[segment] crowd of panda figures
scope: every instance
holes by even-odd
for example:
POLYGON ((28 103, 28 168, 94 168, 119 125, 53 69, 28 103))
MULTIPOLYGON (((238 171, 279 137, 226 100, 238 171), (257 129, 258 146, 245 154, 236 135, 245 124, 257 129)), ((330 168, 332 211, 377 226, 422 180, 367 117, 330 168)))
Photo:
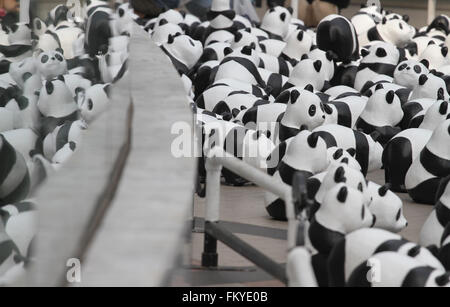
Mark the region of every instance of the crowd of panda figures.
MULTIPOLYGON (((450 114, 449 101, 450 79, 450 19, 446 16, 439 16, 428 26, 418 30, 408 24, 408 17, 386 11, 374 5, 362 7, 350 20, 340 15, 331 15, 323 19, 315 29, 305 27, 302 21, 292 16, 292 9, 279 6, 269 8, 258 25, 230 9, 229 0, 213 0, 205 22, 192 15, 173 10, 166 11, 142 26, 172 62, 183 82, 196 122, 201 128, 202 152, 216 146, 271 175, 273 179, 290 185, 303 183, 305 201, 298 215, 306 221, 302 238, 298 240, 309 253, 309 266, 312 277, 307 285, 332 286, 450 286, 450 114), (409 225, 403 214, 403 202, 394 192, 407 193, 416 202, 435 206, 422 229, 419 244, 407 240, 396 234, 409 225), (368 259, 376 259, 381 269, 379 280, 368 280, 368 259), (386 185, 381 186, 366 179, 366 174, 384 168, 386 185)), ((273 194, 265 193, 265 208, 272 219, 286 220, 284 202, 273 194)), ((239 186, 250 183, 225 168, 221 173, 225 184, 239 186)), ((288 256, 288 275, 291 280, 302 279, 295 274, 304 274, 291 265, 295 262, 296 248, 288 256)), ((203 181, 206 174, 203 157, 199 164, 199 182, 203 181)))
POLYGON ((37 232, 37 213, 39 206, 33 198, 36 190, 43 181, 60 169, 82 143, 82 139, 89 125, 109 106, 110 87, 125 75, 130 29, 134 16, 133 10, 126 4, 118 2, 114 8, 110 8, 110 1, 86 1, 82 16, 73 17, 66 5, 59 5, 53 8, 45 21, 37 18, 28 23, 18 23, 11 26, 2 25, 0 32, 0 286, 16 285, 23 279, 27 269, 33 262, 32 246, 37 232))

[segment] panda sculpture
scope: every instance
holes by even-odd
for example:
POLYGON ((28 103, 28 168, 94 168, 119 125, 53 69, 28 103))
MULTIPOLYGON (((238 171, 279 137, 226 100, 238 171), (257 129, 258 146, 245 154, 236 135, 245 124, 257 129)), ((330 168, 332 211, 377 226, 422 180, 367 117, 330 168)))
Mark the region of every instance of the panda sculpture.
POLYGON ((96 55, 106 53, 108 46, 108 42, 112 35, 112 30, 110 26, 110 19, 112 15, 112 11, 109 7, 106 1, 91 1, 87 8, 87 20, 85 36, 86 48, 90 57, 95 57, 96 55))
POLYGON ((202 43, 193 39, 186 35, 178 35, 174 36, 170 36, 167 42, 160 47, 164 52, 170 59, 177 70, 181 74, 189 74, 190 71, 201 57, 203 49, 202 43))
POLYGON ((37 61, 37 69, 44 80, 51 80, 60 75, 63 75, 67 73, 67 63, 64 57, 60 52, 56 51, 52 51, 48 52, 44 52, 39 55, 37 61))
POLYGON ((365 45, 373 41, 382 41, 390 43, 396 46, 401 48, 406 46, 413 38, 415 34, 415 29, 402 19, 391 19, 383 18, 382 22, 369 29, 366 33, 359 36, 359 42, 361 45, 365 45))
POLYGON ((413 60, 408 60, 400 63, 397 67, 394 72, 394 83, 412 90, 419 84, 419 79, 422 74, 428 74, 429 72, 428 68, 420 62, 413 60))
POLYGON ((418 128, 430 130, 432 131, 443 121, 450 118, 450 114, 449 105, 447 101, 442 101, 438 100, 429 108, 425 111, 422 111, 416 114, 411 120, 409 126, 411 128, 418 128))
POLYGON ((262 20, 260 28, 268 34, 269 38, 281 40, 284 40, 288 33, 290 21, 291 21, 293 9, 291 8, 285 8, 280 6, 276 6, 269 9, 265 14, 262 20))
POLYGON ((450 118, 440 124, 434 131, 430 139, 417 158, 413 162, 406 175, 405 180, 405 186, 409 194, 414 201, 421 203, 433 205, 435 200, 440 180, 450 174, 450 146, 442 146, 442 144, 448 144, 450 136, 450 118))
POLYGON ((31 32, 30 25, 25 23, 16 23, 7 28, 8 38, 8 45, 0 45, 0 54, 2 54, 8 62, 14 62, 22 60, 31 56, 32 54, 32 47, 31 32))

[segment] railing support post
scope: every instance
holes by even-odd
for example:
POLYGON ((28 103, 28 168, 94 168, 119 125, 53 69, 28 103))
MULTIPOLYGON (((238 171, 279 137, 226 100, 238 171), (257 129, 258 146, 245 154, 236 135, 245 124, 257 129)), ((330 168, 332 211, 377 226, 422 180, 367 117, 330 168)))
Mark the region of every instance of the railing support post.
POLYGON ((202 266, 207 267, 218 267, 217 239, 207 233, 207 229, 210 223, 218 222, 220 218, 220 182, 222 165, 215 161, 214 156, 205 160, 205 167, 207 172, 206 181, 207 181, 206 188, 205 222, 204 247, 202 258, 202 266))
POLYGON ((436 16, 436 6, 437 0, 428 0, 428 24, 429 24, 433 21, 436 16))

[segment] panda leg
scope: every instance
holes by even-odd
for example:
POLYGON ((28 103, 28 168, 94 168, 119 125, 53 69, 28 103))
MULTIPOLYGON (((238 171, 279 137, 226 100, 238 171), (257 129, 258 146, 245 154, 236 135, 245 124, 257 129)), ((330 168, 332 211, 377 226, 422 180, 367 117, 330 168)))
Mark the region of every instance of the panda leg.
POLYGON ((405 185, 405 178, 406 174, 412 163, 412 148, 410 143, 407 139, 399 137, 388 143, 383 153, 382 159, 385 170, 385 177, 386 183, 391 183, 391 190, 397 192, 406 192, 405 185))

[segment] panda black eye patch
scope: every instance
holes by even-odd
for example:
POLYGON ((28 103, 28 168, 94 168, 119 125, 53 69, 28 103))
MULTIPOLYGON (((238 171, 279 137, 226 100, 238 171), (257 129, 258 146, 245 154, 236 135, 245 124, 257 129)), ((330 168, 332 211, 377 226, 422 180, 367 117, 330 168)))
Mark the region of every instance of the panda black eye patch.
POLYGON ((315 105, 311 105, 308 112, 309 112, 309 114, 311 117, 315 115, 317 110, 316 106, 315 105))
POLYGON ((399 221, 401 216, 401 209, 399 209, 396 216, 396 221, 399 221))
POLYGON ((58 61, 63 62, 64 59, 63 58, 60 54, 56 54, 55 56, 58 61))
POLYGON ((93 108, 93 102, 90 98, 88 101, 88 110, 92 110, 93 108))
POLYGON ((419 65, 415 65, 414 67, 414 71, 419 74, 423 71, 422 70, 420 66, 419 65))
POLYGON ((43 57, 42 55, 41 62, 45 64, 46 63, 47 63, 49 59, 48 55, 44 55, 43 57))
POLYGON ((376 52, 376 56, 379 57, 386 57, 387 55, 386 51, 382 48, 378 48, 376 52))
POLYGON ((407 66, 407 64, 405 63, 401 65, 400 65, 398 69, 399 71, 403 71, 407 66))

